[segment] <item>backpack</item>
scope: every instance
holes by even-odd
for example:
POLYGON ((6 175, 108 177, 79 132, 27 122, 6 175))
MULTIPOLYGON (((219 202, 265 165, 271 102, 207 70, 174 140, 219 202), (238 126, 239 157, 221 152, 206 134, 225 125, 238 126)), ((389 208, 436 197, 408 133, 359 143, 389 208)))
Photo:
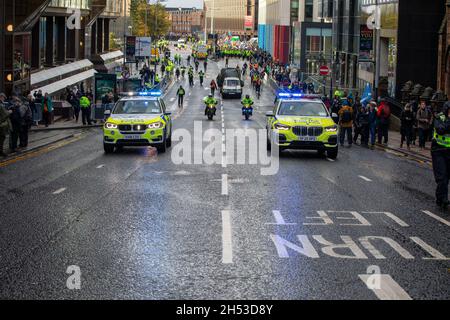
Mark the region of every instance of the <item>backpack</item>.
POLYGON ((342 118, 341 117, 342 122, 350 122, 352 119, 352 114, 351 110, 347 109, 343 111, 342 118))
POLYGON ((391 113, 391 112, 390 108, 388 104, 385 104, 381 112, 381 117, 385 119, 388 119, 390 117, 391 113))

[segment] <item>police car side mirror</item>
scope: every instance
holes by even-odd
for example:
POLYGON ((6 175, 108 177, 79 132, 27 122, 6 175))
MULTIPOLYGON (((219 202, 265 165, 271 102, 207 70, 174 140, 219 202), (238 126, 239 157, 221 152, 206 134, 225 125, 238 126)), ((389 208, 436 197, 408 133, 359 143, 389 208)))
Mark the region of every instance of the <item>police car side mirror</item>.
POLYGON ((335 113, 332 113, 331 117, 332 115, 332 118, 336 118, 339 116, 335 113))
POLYGON ((104 111, 104 116, 110 116, 111 114, 111 110, 108 109, 104 111))
POLYGON ((266 117, 273 117, 274 115, 273 111, 268 112, 266 113, 266 117))
POLYGON ((172 112, 165 112, 164 115, 169 116, 173 115, 172 114, 172 112))

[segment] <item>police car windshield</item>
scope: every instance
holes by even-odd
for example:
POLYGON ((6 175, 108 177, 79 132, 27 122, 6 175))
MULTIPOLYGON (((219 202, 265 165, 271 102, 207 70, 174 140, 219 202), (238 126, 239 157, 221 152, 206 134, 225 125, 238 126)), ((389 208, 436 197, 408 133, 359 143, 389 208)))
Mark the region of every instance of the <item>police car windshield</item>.
POLYGON ((128 100, 123 101, 119 101, 113 110, 113 114, 157 114, 162 113, 158 101, 154 100, 155 101, 147 100, 128 100))
POLYGON ((283 101, 280 106, 278 113, 278 115, 287 116, 301 116, 320 117, 324 117, 328 116, 328 113, 324 106, 321 102, 297 101, 283 101))

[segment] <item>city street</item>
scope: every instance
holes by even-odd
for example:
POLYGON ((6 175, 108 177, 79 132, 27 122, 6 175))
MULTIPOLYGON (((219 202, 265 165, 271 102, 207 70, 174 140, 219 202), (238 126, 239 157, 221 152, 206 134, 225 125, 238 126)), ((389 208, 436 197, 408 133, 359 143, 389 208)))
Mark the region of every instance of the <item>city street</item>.
MULTIPOLYGON (((201 145, 194 129, 201 123, 202 130, 215 129, 224 137, 229 129, 243 129, 243 133, 266 129, 266 112, 273 110, 274 91, 267 83, 263 86, 261 99, 255 99, 255 113, 248 122, 243 119, 239 99, 221 100, 213 122, 206 119, 202 100, 209 92, 209 84, 225 64, 210 60, 203 88, 195 75, 195 85, 190 89, 187 78, 174 83, 164 98, 173 119, 175 133, 190 133, 193 154, 186 155, 193 164, 173 163, 180 149, 175 137, 171 149, 161 155, 153 148, 130 148, 108 155, 104 155, 101 128, 86 129, 70 139, 0 164, 0 298, 25 299, 341 299, 450 299, 450 214, 437 209, 434 198, 435 186, 431 165, 384 150, 370 150, 358 146, 340 148, 336 161, 309 151, 282 151, 279 160, 279 170, 274 175, 262 175, 261 170, 270 165, 260 163, 238 163, 227 148, 220 164, 193 161, 195 156, 210 144, 207 140, 201 145), (68 266, 79 266, 81 273, 80 290, 69 290, 66 284, 68 266), (183 110, 177 107, 176 90, 181 82, 187 91, 183 110), (380 274, 375 280, 372 273, 380 274)), ((235 154, 255 147, 237 139, 235 154)), ((247 77, 243 93, 255 94, 247 77)), ((230 66, 242 65, 243 61, 230 59, 230 66)), ((221 151, 223 141, 215 141, 221 151)), ((265 139, 260 145, 266 147, 265 139)))

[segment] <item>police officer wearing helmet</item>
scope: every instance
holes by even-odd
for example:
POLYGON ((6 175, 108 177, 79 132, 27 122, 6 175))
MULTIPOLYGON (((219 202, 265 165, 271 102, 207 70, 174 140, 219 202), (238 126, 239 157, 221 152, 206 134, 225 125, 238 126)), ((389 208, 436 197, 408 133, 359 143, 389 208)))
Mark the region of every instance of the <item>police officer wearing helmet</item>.
POLYGON ((434 121, 434 131, 431 151, 434 176, 437 184, 436 195, 436 204, 443 209, 447 209, 449 205, 448 194, 448 186, 450 175, 450 101, 445 104, 441 113, 437 115, 434 121))

